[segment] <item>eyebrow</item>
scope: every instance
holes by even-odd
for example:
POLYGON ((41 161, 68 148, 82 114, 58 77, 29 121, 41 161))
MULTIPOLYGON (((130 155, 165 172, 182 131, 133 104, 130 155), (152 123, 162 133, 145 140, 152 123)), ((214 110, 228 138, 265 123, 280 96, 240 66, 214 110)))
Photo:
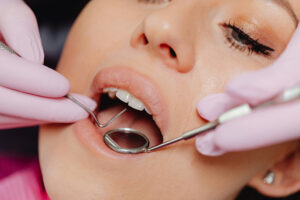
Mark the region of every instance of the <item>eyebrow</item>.
POLYGON ((274 3, 286 10, 291 17, 292 17, 296 27, 298 26, 299 19, 298 18, 293 9, 291 5, 288 1, 289 0, 268 0, 271 1, 273 3, 274 3))

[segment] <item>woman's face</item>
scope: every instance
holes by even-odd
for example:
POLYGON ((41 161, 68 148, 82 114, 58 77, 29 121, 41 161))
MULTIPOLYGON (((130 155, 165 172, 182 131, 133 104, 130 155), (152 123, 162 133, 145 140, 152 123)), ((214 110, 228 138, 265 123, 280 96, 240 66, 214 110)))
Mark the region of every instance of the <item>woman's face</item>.
MULTIPOLYGON (((97 100, 104 88, 112 87, 125 90, 141 101, 151 113, 160 130, 164 141, 177 137, 185 131, 201 126, 205 123, 196 113, 196 103, 205 96, 223 91, 228 80, 241 73, 262 68, 270 64, 282 53, 294 31, 296 26, 295 16, 284 6, 287 1, 267 0, 169 0, 92 0, 77 19, 69 35, 58 69, 70 82, 72 92, 84 94, 97 100)), ((182 142, 154 153, 134 155, 124 155, 116 153, 106 147, 102 138, 105 131, 118 127, 130 127, 144 131, 151 140, 152 145, 159 143, 160 138, 154 125, 145 115, 129 111, 107 128, 98 130, 89 118, 70 125, 52 125, 42 127, 40 137, 40 159, 45 185, 50 198, 55 199, 217 199, 233 199, 242 187, 246 185, 253 176, 259 174, 263 175, 294 143, 283 144, 248 152, 232 153, 216 158, 204 157, 197 152, 193 140, 182 142)), ((118 104, 107 108, 98 113, 101 121, 105 121, 123 108, 118 104)), ((300 9, 299 0, 290 0, 290 4, 297 16, 300 9)))

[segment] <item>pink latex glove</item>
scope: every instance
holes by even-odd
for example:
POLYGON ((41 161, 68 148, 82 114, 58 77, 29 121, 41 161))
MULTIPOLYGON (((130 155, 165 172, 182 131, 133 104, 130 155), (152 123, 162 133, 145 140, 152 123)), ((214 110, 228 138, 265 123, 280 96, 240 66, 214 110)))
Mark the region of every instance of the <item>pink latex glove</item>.
MULTIPOLYGON (((298 100, 293 102, 255 111, 250 114, 228 122, 218 127, 214 130, 204 135, 200 136, 196 139, 196 146, 199 152, 205 155, 212 156, 218 156, 228 152, 249 150, 293 140, 300 138, 300 127, 299 123, 300 109, 300 101, 298 100)), ((257 105, 279 95, 283 90, 293 86, 300 85, 300 28, 298 28, 295 33, 290 43, 285 51, 277 61, 269 67, 256 72, 252 72, 239 76, 229 83, 225 93, 213 95, 203 99, 197 106, 199 114, 204 118, 210 121, 217 119, 219 115, 232 108, 245 103, 248 103, 253 106, 257 105)))
MULTIPOLYGON (((7 45, 15 51, 19 56, 11 54, 4 50, 0 49, 0 129, 14 128, 28 126, 37 125, 42 123, 55 122, 67 123, 76 121, 87 117, 88 113, 72 102, 62 97, 69 92, 69 82, 61 75, 55 71, 43 65, 44 56, 36 19, 33 13, 27 5, 22 0, 0 0, 0 32, 7 45)), ((74 96, 92 110, 96 107, 96 103, 87 97, 79 95, 74 96)))

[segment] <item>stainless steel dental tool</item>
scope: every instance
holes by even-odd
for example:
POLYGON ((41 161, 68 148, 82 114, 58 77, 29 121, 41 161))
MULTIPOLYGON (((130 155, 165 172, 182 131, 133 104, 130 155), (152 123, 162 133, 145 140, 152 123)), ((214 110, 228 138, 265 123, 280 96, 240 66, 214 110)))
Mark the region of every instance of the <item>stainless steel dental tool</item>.
POLYGON ((180 136, 176 138, 153 147, 149 147, 149 139, 141 132, 134 129, 126 128, 120 128, 109 131, 104 135, 104 140, 107 145, 113 150, 120 153, 128 153, 132 154, 148 152, 152 152, 155 150, 162 148, 171 144, 176 143, 182 140, 187 140, 207 131, 215 128, 219 125, 242 116, 249 114, 253 111, 256 110, 271 106, 288 102, 298 99, 300 99, 300 86, 296 86, 285 90, 282 94, 271 100, 258 106, 252 107, 248 104, 244 104, 228 111, 223 114, 215 121, 206 124, 200 127, 184 133, 180 136), (128 148, 120 147, 115 141, 112 137, 113 134, 117 134, 130 135, 134 134, 140 137, 140 139, 144 140, 144 144, 134 148, 128 148))
POLYGON ((0 42, 0 48, 1 50, 5 50, 10 53, 13 54, 17 55, 17 53, 13 50, 7 46, 2 42, 0 42))

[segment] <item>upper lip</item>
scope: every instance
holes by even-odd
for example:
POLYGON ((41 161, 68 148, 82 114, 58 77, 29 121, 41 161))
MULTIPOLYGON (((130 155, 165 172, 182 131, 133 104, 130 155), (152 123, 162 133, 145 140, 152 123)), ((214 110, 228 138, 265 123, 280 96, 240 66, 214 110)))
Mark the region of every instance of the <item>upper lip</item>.
POLYGON ((91 93, 90 97, 95 100, 98 101, 102 92, 104 88, 112 87, 125 90, 143 102, 147 108, 152 114, 153 118, 161 132, 164 133, 167 127, 168 121, 167 116, 167 107, 158 88, 149 80, 146 76, 136 72, 131 69, 124 67, 108 67, 110 68, 105 68, 99 71, 94 78, 91 88, 91 93))

